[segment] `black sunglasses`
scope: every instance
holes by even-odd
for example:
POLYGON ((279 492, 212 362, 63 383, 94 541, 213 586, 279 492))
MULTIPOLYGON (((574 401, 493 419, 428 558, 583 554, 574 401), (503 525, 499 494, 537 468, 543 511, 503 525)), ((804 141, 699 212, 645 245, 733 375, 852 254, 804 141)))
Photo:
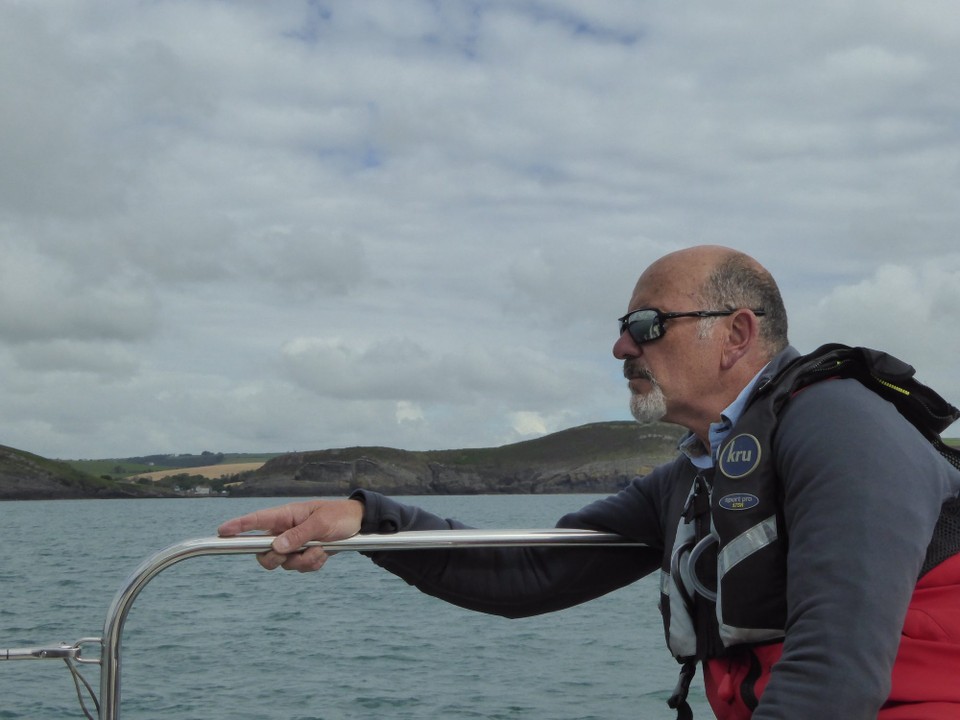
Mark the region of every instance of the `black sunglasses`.
MULTIPOLYGON (((630 336, 638 345, 656 340, 666 333, 665 320, 682 317, 696 317, 703 318, 707 317, 728 316, 743 308, 728 310, 702 310, 686 312, 663 312, 655 308, 642 308, 630 312, 618 319, 620 326, 620 333, 629 332, 630 336)), ((757 316, 763 316, 766 312, 761 309, 750 309, 757 316)))

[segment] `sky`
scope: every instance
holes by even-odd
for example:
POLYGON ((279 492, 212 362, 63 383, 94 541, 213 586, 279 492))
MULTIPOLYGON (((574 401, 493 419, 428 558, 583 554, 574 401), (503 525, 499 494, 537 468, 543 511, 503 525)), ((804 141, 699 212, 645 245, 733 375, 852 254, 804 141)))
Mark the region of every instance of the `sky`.
POLYGON ((379 444, 416 450, 502 445, 590 422, 629 419, 627 387, 611 348, 637 276, 667 252, 699 244, 721 244, 748 252, 775 274, 790 314, 790 341, 803 352, 829 341, 880 348, 913 364, 919 379, 960 405, 960 5, 952 1, 814 0, 808 3, 612 0, 424 1, 0 0, 0 444, 59 459, 122 457, 154 453, 279 452, 379 444))

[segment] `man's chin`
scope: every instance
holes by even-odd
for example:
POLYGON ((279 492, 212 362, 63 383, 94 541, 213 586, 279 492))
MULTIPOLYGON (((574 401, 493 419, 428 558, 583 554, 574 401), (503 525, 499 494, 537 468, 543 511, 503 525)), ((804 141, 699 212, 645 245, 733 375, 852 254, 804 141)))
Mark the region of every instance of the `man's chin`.
POLYGON ((637 424, 643 426, 648 426, 660 423, 665 422, 662 417, 656 418, 658 417, 640 416, 634 415, 634 419, 637 424))
POLYGON ((640 424, 652 424, 664 421, 665 413, 658 409, 646 408, 638 408, 631 405, 631 412, 635 420, 640 424))
POLYGON ((666 408, 662 393, 657 387, 651 392, 643 394, 637 393, 632 393, 630 404, 631 413, 637 422, 643 424, 649 424, 663 421, 666 414, 666 408))

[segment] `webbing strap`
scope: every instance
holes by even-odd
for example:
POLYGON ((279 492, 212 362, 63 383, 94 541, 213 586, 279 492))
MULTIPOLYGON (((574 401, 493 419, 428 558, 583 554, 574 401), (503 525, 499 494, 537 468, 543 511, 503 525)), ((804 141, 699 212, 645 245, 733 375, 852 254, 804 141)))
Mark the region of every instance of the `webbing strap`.
POLYGON ((693 713, 687 701, 690 685, 696 672, 696 663, 693 659, 684 663, 680 671, 680 675, 676 686, 671 696, 667 702, 669 708, 677 710, 677 720, 693 720, 693 713))

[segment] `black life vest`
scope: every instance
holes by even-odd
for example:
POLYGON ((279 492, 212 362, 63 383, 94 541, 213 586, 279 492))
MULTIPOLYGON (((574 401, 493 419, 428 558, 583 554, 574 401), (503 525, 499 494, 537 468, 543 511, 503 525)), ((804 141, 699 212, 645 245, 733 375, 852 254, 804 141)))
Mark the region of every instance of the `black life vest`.
MULTIPOLYGON (((668 645, 677 660, 685 664, 686 686, 695 661, 723 655, 727 649, 738 645, 764 643, 783 639, 786 620, 786 531, 782 510, 782 490, 776 474, 772 449, 780 412, 791 397, 808 385, 829 378, 854 378, 892 403, 959 470, 960 451, 943 444, 939 434, 960 417, 960 411, 915 378, 913 367, 880 351, 832 344, 789 362, 777 375, 754 391, 745 410, 719 449, 715 470, 699 472, 691 466, 687 473, 688 493, 677 492, 670 509, 667 528, 676 523, 676 534, 671 544, 668 537, 661 573, 661 606, 668 645)), ((960 551, 960 500, 944 504, 921 574, 960 551)), ((683 697, 673 697, 670 705, 684 704, 683 697)), ((685 696, 685 687, 678 686, 678 695, 685 696)))

